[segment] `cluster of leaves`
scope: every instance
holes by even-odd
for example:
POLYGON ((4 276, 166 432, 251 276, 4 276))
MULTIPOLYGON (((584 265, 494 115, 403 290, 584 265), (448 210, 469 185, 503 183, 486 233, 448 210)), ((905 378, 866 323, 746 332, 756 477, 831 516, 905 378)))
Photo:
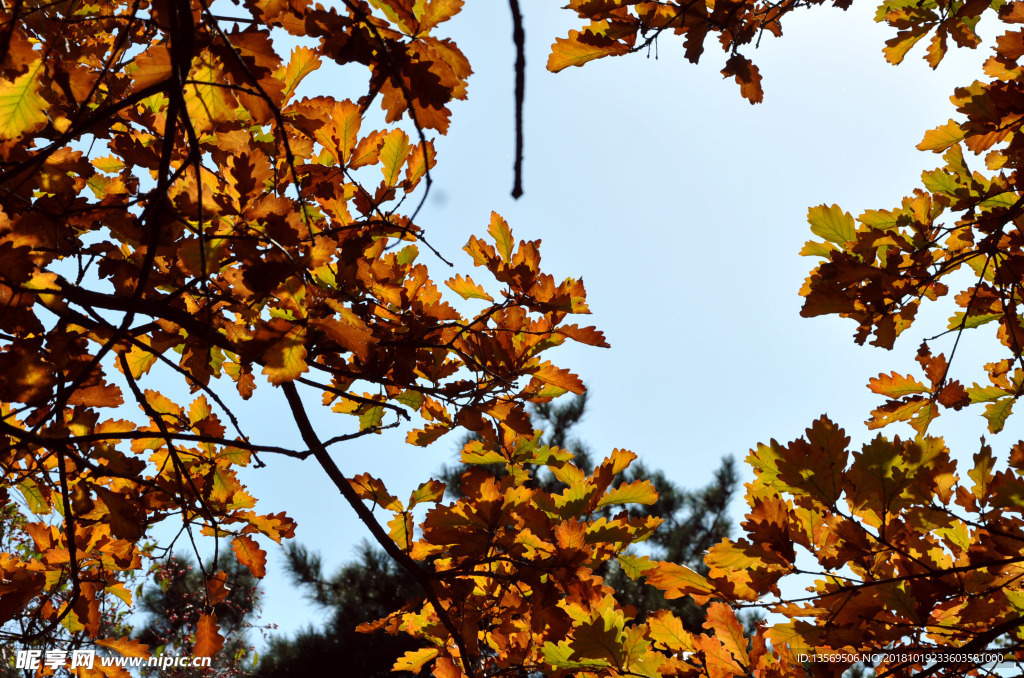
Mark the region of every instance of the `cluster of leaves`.
MULTIPOLYGON (((517 243, 503 218, 492 216, 488 241, 473 237, 465 250, 493 282, 492 293, 466 275, 456 275, 444 285, 481 308, 469 316, 447 303, 417 256, 428 244, 414 216, 399 211, 425 185, 436 154, 424 131, 447 132, 451 102, 465 97, 470 65, 452 41, 436 35, 437 27, 460 10, 462 2, 346 2, 340 10, 302 2, 247 1, 236 17, 220 16, 207 3, 102 1, 84 5, 24 1, 0 8, 0 465, 3 504, 15 501, 8 489, 18 489, 38 559, 3 554, 0 621, 28 620, 9 640, 27 642, 64 628, 82 630, 98 644, 123 642, 105 637, 98 610, 143 567, 143 540, 157 524, 172 517, 191 543, 201 535, 229 539, 234 556, 257 578, 265 575, 266 555, 257 537, 278 542, 293 535, 295 523, 283 513, 260 513, 237 472, 273 453, 316 460, 394 557, 408 544, 411 523, 407 513, 391 521, 392 540, 358 499, 368 488, 343 476, 326 450, 332 444, 379 432, 417 414, 423 421, 408 441, 425 446, 453 429, 486 430, 500 436, 534 435, 523 403, 584 390, 579 378, 541 356, 567 339, 605 346, 601 332, 565 322, 568 315, 588 312, 582 283, 574 278, 558 282, 540 270, 539 241, 517 243), (297 447, 261 446, 245 433, 231 406, 259 388, 276 387, 302 436, 297 447), (366 67, 366 94, 357 101, 295 97, 304 77, 325 63, 366 67), (310 396, 352 421, 348 432, 322 441, 306 416, 310 396), (284 33, 320 41, 281 56, 274 44, 284 33), (378 100, 385 113, 386 129, 369 131, 363 123, 378 100)), ((218 579, 208 572, 193 652, 212 655, 224 645, 216 615, 218 579)), ((405 508, 438 498, 436 484, 426 483, 405 508)))
MULTIPOLYGON (((304 589, 308 597, 332 615, 324 630, 304 629, 292 639, 274 638, 259 660, 259 678, 283 678, 315 671, 326 672, 343 663, 348 673, 365 678, 389 676, 396 657, 419 648, 419 643, 407 634, 389 635, 381 633, 357 634, 356 627, 360 623, 373 621, 422 596, 413 579, 379 549, 363 544, 358 558, 330 577, 324 575, 320 559, 301 546, 287 545, 288 566, 296 583, 304 589)), ((658 500, 643 507, 642 511, 664 521, 648 540, 658 558, 706 572, 702 559, 704 551, 728 535, 731 525, 726 513, 737 482, 731 459, 726 459, 711 485, 694 491, 677 487, 660 472, 651 472, 635 462, 620 477, 627 486, 647 479, 658 489, 658 500)), ((616 560, 608 560, 596 571, 615 591, 616 600, 635 609, 637 619, 666 608, 678 617, 687 631, 699 632, 706 618, 705 610, 687 596, 666 600, 659 591, 631 578, 616 560)), ((544 403, 530 408, 532 419, 546 427, 540 446, 569 448, 574 452, 573 464, 589 475, 594 471, 586 445, 571 433, 584 415, 586 396, 580 396, 563 403, 544 403)), ((553 495, 562 495, 569 487, 544 467, 523 480, 525 486, 553 495)), ((446 480, 448 495, 461 500, 473 501, 458 491, 459 468, 446 468, 440 476, 446 480)), ((622 508, 610 502, 594 512, 596 518, 610 519, 622 508)), ((497 476, 505 476, 505 464, 476 464, 497 476)), ((494 653, 489 646, 480 646, 482 653, 494 653)), ((434 559, 427 557, 424 567, 429 569, 434 559)))
POLYGON ((868 210, 856 219, 836 205, 813 207, 808 214, 812 229, 823 241, 809 241, 802 254, 826 258, 810 275, 801 293, 806 297, 802 315, 837 314, 857 320, 856 341, 892 349, 896 337, 912 325, 922 302, 952 294, 956 307, 944 330, 922 344, 918 358, 926 379, 892 372, 871 380, 870 389, 890 399, 873 413, 868 425, 873 428, 903 420, 923 434, 942 408, 957 410, 983 402, 990 432, 1001 431, 1024 384, 1024 326, 1019 308, 1024 280, 1024 241, 1019 226, 1023 205, 1017 173, 1023 156, 1020 140, 1022 77, 1018 61, 1024 53, 1024 30, 1013 27, 1024 22, 1024 4, 971 2, 965 3, 929 3, 908 7, 892 3, 881 6, 878 16, 901 30, 885 50, 888 58, 896 64, 916 42, 931 34, 926 58, 933 67, 939 64, 951 35, 959 45, 976 46, 980 41, 973 28, 984 14, 1006 26, 983 68, 988 78, 957 89, 951 99, 964 119, 951 121, 928 132, 917 148, 943 155, 944 166, 922 173, 923 185, 891 210, 868 210), (1005 352, 984 366, 988 382, 967 387, 950 377, 950 366, 963 332, 986 326, 992 329, 1005 352), (957 338, 949 354, 932 355, 931 343, 949 334, 957 338), (984 156, 984 172, 970 169, 964 150, 984 156))
MULTIPOLYGON (((650 49, 665 32, 682 37, 687 59, 696 65, 703 54, 707 38, 714 35, 728 56, 721 74, 735 79, 742 95, 753 105, 763 100, 762 77, 758 67, 739 50, 753 43, 758 44, 764 33, 782 36, 781 18, 795 9, 825 4, 825 0, 782 0, 776 3, 752 0, 718 0, 706 2, 683 0, 624 2, 617 0, 571 0, 567 8, 577 11, 578 17, 589 22, 579 30, 571 30, 566 38, 557 38, 546 65, 554 73, 570 66, 579 66, 598 58, 622 55, 650 49)), ((852 4, 852 0, 831 0, 834 6, 845 10, 852 4)))

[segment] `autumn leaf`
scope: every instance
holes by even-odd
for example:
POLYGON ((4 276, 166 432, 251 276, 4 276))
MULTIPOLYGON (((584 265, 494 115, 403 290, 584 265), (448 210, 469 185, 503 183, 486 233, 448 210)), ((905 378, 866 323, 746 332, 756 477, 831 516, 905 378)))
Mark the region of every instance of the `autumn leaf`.
POLYGON ((624 54, 629 50, 628 46, 607 37, 598 35, 588 31, 582 33, 571 29, 567 38, 557 38, 553 45, 546 66, 549 71, 556 73, 570 66, 581 66, 588 62, 598 58, 614 55, 624 54))
POLYGON ((290 330, 278 341, 269 348, 264 355, 265 364, 262 372, 271 384, 278 385, 287 381, 292 381, 310 369, 306 362, 307 351, 305 345, 305 329, 299 325, 290 330))
POLYGON ((193 646, 193 655, 201 657, 211 657, 217 654, 224 646, 225 639, 219 630, 216 614, 202 614, 197 625, 196 636, 196 640, 193 646))
POLYGON ((702 627, 712 630, 715 636, 741 667, 749 666, 749 658, 747 652, 748 642, 742 627, 731 608, 726 604, 719 602, 714 602, 708 607, 707 618, 702 627))
POLYGON ((664 592, 665 598, 670 600, 691 594, 698 602, 705 600, 715 590, 710 582, 698 573, 683 565, 661 562, 651 570, 645 572, 647 583, 664 592))
POLYGON ((673 652, 693 652, 695 648, 693 636, 685 630, 680 619, 667 610, 659 610, 646 619, 651 640, 662 645, 667 649, 673 652))
POLYGON ((285 87, 283 94, 284 101, 290 99, 298 86, 305 77, 320 67, 321 59, 315 51, 305 47, 300 46, 293 49, 291 56, 283 75, 285 87))
POLYGON ((942 152, 964 140, 964 133, 959 124, 951 119, 944 125, 936 128, 926 133, 923 140, 917 146, 918 150, 926 151, 930 150, 936 153, 942 152))
POLYGON ((585 392, 585 387, 577 375, 573 374, 566 369, 560 369, 548 362, 544 362, 532 371, 533 376, 542 381, 574 393, 581 394, 585 392))
POLYGON ((414 532, 412 516, 407 512, 402 512, 395 515, 387 524, 389 528, 389 536, 393 539, 400 549, 407 551, 410 549, 414 532))
POLYGON ((495 212, 492 212, 488 232, 495 241, 497 246, 497 251, 506 263, 511 261, 513 249, 515 245, 511 231, 506 221, 495 212))
POLYGON ((382 481, 364 473, 355 476, 348 481, 353 490, 363 499, 371 501, 389 511, 402 511, 403 507, 401 502, 387 491, 382 481))
POLYGON ((391 671, 409 671, 418 674, 422 669, 426 663, 438 656, 438 648, 420 648, 422 649, 406 651, 404 655, 397 660, 394 665, 391 671))
POLYGON ((740 87, 741 95, 752 104, 762 103, 763 99, 763 91, 761 85, 761 77, 758 67, 745 57, 734 53, 728 60, 721 72, 726 77, 733 76, 740 87))
POLYGON ((126 637, 119 638, 101 639, 96 641, 96 644, 114 650, 124 657, 150 657, 149 646, 137 640, 126 637))
POLYGON ((266 552, 261 549, 255 539, 245 535, 241 535, 233 539, 231 543, 233 551, 239 563, 249 569, 253 576, 259 579, 263 578, 266 574, 266 568, 267 556, 266 552))
POLYGON ((811 225, 812 232, 828 241, 845 248, 848 242, 856 240, 856 228, 854 220, 850 214, 842 211, 837 205, 827 206, 822 205, 808 209, 808 221, 811 225))
POLYGON ((415 506, 421 503, 434 503, 439 502, 443 498, 446 487, 445 483, 435 480, 430 480, 423 483, 415 490, 411 493, 408 504, 410 510, 415 506))
POLYGON ((0 79, 0 139, 17 139, 48 120, 45 111, 51 106, 38 92, 41 86, 40 79, 43 67, 43 59, 38 59, 29 65, 27 71, 12 81, 0 79))
POLYGON ((384 176, 385 185, 390 188, 398 184, 401 171, 411 151, 408 136, 400 130, 394 130, 385 137, 379 152, 379 156, 382 162, 381 170, 384 176))
POLYGON ((880 374, 869 381, 869 389, 876 393, 896 399, 908 395, 922 393, 929 393, 933 390, 909 376, 902 376, 893 372, 889 375, 880 374))
POLYGON ((657 501, 658 494, 651 482, 647 480, 638 480, 631 483, 621 485, 617 488, 609 491, 598 501, 597 508, 612 505, 633 503, 650 505, 657 501))
POLYGON ((479 285, 467 276, 464 279, 459 273, 455 277, 445 282, 446 285, 465 299, 478 298, 493 302, 493 297, 486 292, 483 287, 479 285))
POLYGON ((146 533, 147 523, 145 510, 136 498, 117 492, 112 491, 102 486, 94 486, 92 489, 107 508, 110 524, 110 530, 114 536, 132 541, 138 540, 146 533))

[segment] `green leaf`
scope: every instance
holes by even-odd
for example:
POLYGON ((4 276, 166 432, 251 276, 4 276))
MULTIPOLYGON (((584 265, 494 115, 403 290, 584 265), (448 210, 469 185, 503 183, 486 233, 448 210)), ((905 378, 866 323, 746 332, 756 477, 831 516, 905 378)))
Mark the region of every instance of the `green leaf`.
POLYGON ((967 389, 968 394, 972 403, 989 402, 1000 399, 1008 394, 1004 389, 994 386, 988 386, 982 387, 976 384, 972 387, 967 389))
POLYGON ((1005 422, 1011 412, 1014 400, 1011 396, 988 404, 983 415, 989 422, 988 427, 989 431, 994 434, 1000 432, 1003 428, 1005 422))
POLYGON ((808 210, 808 222, 810 223, 812 232, 828 241, 845 248, 845 244, 856 239, 856 225, 852 216, 836 205, 830 207, 819 205, 808 210))
POLYGON ((639 557, 624 553, 617 556, 617 559, 624 573, 632 579, 635 580, 645 572, 655 567, 656 563, 652 562, 648 556, 639 557))
POLYGON ((941 170, 935 170, 933 171, 926 171, 922 173, 923 184, 929 191, 953 197, 961 187, 956 177, 941 170))
POLYGON ((412 390, 405 390, 402 394, 395 398, 396 401, 414 410, 419 410, 424 401, 424 397, 422 393, 412 390))
POLYGON ((579 661, 572 659, 574 652, 566 641, 560 641, 557 645, 549 641, 541 647, 544 660, 556 668, 569 669, 610 668, 611 664, 607 661, 602 659, 584 659, 579 661))
POLYGON ((369 429, 379 427, 382 421, 385 411, 383 406, 371 406, 359 416, 360 427, 360 431, 369 429))
POLYGON ((30 510, 37 515, 45 515, 51 513, 51 508, 37 484, 31 478, 27 478, 18 484, 18 489, 24 497, 30 510))
POLYGON ((989 314, 971 315, 967 316, 966 322, 964 322, 964 312, 957 312, 950 318, 947 329, 956 330, 960 328, 962 323, 966 329, 972 329, 984 325, 1003 316, 1001 314, 989 314))

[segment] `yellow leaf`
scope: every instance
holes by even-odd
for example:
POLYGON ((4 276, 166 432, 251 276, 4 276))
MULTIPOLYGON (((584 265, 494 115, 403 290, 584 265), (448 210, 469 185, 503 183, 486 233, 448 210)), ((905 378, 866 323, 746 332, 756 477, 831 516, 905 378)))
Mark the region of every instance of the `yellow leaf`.
POLYGON ((291 57, 282 78, 285 84, 283 100, 287 101, 294 93, 297 86, 308 74, 320 67, 321 63, 320 59, 316 52, 306 47, 296 47, 292 52, 291 57))
POLYGON ((0 138, 5 140, 16 139, 46 122, 47 118, 45 112, 51 105, 37 93, 40 87, 39 79, 43 63, 41 58, 33 62, 25 73, 18 77, 12 82, 0 79, 0 138))
POLYGON ((828 207, 824 205, 819 205, 808 210, 808 221, 814 234, 828 241, 843 247, 845 243, 856 239, 856 226, 853 218, 849 213, 843 212, 839 206, 835 205, 828 207))
POLYGON ((394 664, 392 671, 409 671, 418 674, 427 662, 433 659, 438 655, 438 648, 420 648, 422 649, 408 651, 400 658, 394 664))
POLYGON ((148 645, 136 640, 126 637, 115 639, 103 639, 96 641, 96 644, 114 650, 124 657, 149 657, 148 645))
POLYGON ((380 151, 380 157, 383 163, 382 170, 386 186, 390 188, 395 186, 398 182, 401 170, 411 151, 408 137, 402 130, 392 130, 386 137, 380 151))
POLYGON ((262 372, 271 384, 278 385, 288 381, 292 381, 309 369, 305 360, 307 353, 305 346, 305 328, 297 326, 287 332, 283 338, 274 344, 265 352, 263 357, 265 362, 262 372))
POLYGON ((547 69, 552 72, 558 72, 570 66, 580 66, 592 60, 611 55, 625 54, 629 49, 627 45, 604 36, 600 36, 589 32, 580 33, 579 31, 571 30, 568 38, 556 38, 556 42, 552 46, 547 65, 547 69))
POLYGON ((690 568, 674 563, 660 562, 653 572, 645 573, 647 583, 664 592, 666 599, 673 599, 688 595, 693 596, 698 603, 703 603, 714 590, 712 584, 704 577, 690 568))
POLYGON ((693 636, 685 630, 680 619, 667 610, 660 610, 648 618, 647 623, 651 640, 662 645, 672 652, 695 651, 693 636))
POLYGON ((184 99, 188 113, 197 133, 211 132, 217 124, 234 118, 234 114, 238 104, 227 85, 226 80, 220 70, 218 61, 206 51, 197 60, 197 65, 189 75, 189 84, 184 87, 184 99))
POLYGON ((502 258, 505 262, 509 262, 511 259, 514 243, 510 228, 505 220, 495 212, 492 212, 488 232, 495 240, 499 252, 502 258))
POLYGON ((403 551, 408 551, 413 537, 413 522, 412 515, 406 512, 396 514, 394 518, 388 522, 389 529, 389 535, 403 551))
POLYGON ((482 299, 493 302, 493 297, 486 292, 482 286, 474 282, 468 275, 464 279, 459 273, 455 277, 445 282, 446 285, 465 299, 476 298, 482 299))
POLYGON ((658 494, 651 482, 647 480, 638 480, 631 483, 621 485, 617 488, 609 491, 598 501, 597 508, 601 508, 605 506, 631 503, 651 505, 657 501, 658 494))
POLYGON ((930 150, 936 153, 940 153, 957 144, 964 139, 965 133, 954 120, 950 119, 946 124, 929 131, 925 135, 922 141, 917 146, 918 149, 924 151, 930 150))

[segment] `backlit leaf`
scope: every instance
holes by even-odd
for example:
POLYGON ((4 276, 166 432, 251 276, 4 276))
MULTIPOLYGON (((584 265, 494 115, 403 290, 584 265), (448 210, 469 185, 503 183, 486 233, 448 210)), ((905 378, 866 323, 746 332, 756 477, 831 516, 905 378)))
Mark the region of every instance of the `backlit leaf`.
POLYGON ((234 538, 231 543, 233 551, 239 563, 247 567, 254 577, 258 578, 263 578, 266 574, 266 570, 267 554, 259 546, 256 540, 246 535, 242 535, 234 538))
POLYGON ((13 82, 0 79, 0 139, 16 139, 47 121, 45 112, 49 107, 49 103, 37 93, 40 87, 39 79, 44 63, 39 59, 31 64, 26 72, 16 78, 13 82))

